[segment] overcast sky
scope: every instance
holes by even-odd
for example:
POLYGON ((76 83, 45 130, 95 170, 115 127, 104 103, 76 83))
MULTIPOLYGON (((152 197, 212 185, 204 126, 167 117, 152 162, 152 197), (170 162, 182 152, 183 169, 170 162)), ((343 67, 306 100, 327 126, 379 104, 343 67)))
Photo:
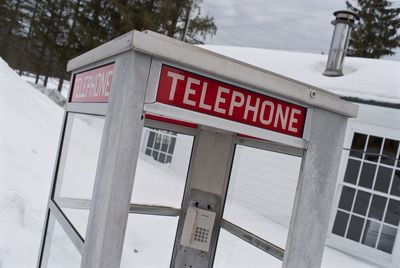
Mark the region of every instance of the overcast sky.
MULTIPOLYGON (((214 17, 218 29, 216 35, 211 40, 207 40, 207 43, 212 44, 255 47, 276 49, 328 54, 334 26, 330 23, 334 19, 333 12, 339 10, 346 9, 345 0, 203 0, 202 9, 202 14, 209 14, 214 17)), ((396 55, 389 59, 400 60, 400 48, 396 55)), ((395 7, 400 6, 400 0, 393 0, 395 7)))

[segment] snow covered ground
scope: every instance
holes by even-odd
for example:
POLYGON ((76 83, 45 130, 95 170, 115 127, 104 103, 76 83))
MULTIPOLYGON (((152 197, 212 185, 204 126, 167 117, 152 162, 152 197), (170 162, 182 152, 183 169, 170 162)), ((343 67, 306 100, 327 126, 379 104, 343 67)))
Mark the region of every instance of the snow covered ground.
POLYGON ((63 110, 38 91, 25 82, 0 58, 0 189, 0 268, 26 268, 35 266, 39 247, 46 206, 61 125, 63 110))
MULTIPOLYGON (((48 195, 62 119, 62 109, 24 81, 0 59, 0 233, 0 268, 24 268, 35 267, 38 252, 48 195)), ((168 267, 177 224, 177 218, 130 214, 128 224, 121 267, 168 267)), ((180 202, 182 190, 174 191, 170 189, 183 189, 185 181, 167 165, 156 162, 150 157, 141 153, 134 193, 134 200, 174 205, 180 202), (159 200, 151 198, 155 191, 145 191, 149 188, 153 190, 156 185, 159 200)), ((227 232, 222 230, 217 251, 215 267, 266 267, 280 267, 281 262, 246 243, 227 232)), ((50 253, 49 267, 64 268, 73 268, 79 266, 79 254, 65 236, 61 227, 56 225, 53 248, 50 253)), ((359 268, 373 267, 359 260, 327 247, 324 254, 323 267, 328 268, 344 267, 359 268)), ((246 223, 267 222, 272 229, 285 231, 285 227, 274 222, 266 221, 261 214, 237 203, 237 211, 246 210, 246 223)), ((86 218, 78 215, 73 222, 84 226, 86 218)), ((276 235, 282 240, 276 242, 281 245, 285 244, 285 236, 276 235)), ((94 129, 100 125, 92 125, 94 129)))

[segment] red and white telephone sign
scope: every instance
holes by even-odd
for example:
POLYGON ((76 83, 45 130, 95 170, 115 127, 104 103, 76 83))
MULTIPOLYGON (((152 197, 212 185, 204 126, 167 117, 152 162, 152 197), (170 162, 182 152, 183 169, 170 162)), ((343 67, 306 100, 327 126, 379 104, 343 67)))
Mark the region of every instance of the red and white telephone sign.
POLYGON ((301 106, 247 90, 242 88, 209 78, 170 66, 163 65, 161 72, 156 100, 157 102, 194 111, 237 122, 297 137, 302 137, 307 109, 301 106))
POLYGON ((107 102, 111 91, 111 86, 114 69, 114 63, 94 69, 76 74, 74 78, 71 97, 71 102, 89 102, 98 103, 107 102))

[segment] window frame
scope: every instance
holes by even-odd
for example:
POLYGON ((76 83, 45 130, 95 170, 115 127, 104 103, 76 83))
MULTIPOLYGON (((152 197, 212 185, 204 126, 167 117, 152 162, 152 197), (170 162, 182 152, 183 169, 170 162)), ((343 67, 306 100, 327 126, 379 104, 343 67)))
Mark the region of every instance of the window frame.
MULTIPOLYGON (((400 262, 400 223, 397 227, 397 232, 393 247, 392 254, 371 247, 342 236, 334 234, 332 231, 337 211, 340 210, 339 203, 343 186, 349 186, 357 190, 362 190, 372 194, 371 195, 370 199, 372 199, 373 192, 377 193, 389 199, 392 195, 374 190, 374 185, 369 189, 343 181, 347 165, 349 159, 359 159, 361 163, 360 170, 362 167, 362 163, 374 163, 378 166, 375 172, 375 177, 376 176, 380 166, 388 167, 388 165, 375 162, 350 156, 350 150, 355 132, 369 136, 376 136, 388 139, 400 140, 400 135, 392 129, 376 126, 371 127, 371 125, 357 122, 349 122, 345 137, 336 186, 336 190, 332 206, 329 226, 326 245, 342 251, 348 252, 353 255, 379 265, 382 265, 389 268, 397 268, 396 264, 400 262)), ((388 204, 387 200, 383 217, 381 223, 384 222, 384 218, 386 213, 388 204)), ((395 161, 393 168, 395 171, 400 169, 395 161)), ((400 150, 399 148, 396 158, 398 159, 400 155, 400 150)), ((368 207, 369 210, 372 201, 370 200, 368 207)), ((400 197, 395 197, 394 200, 400 200, 400 197)), ((368 219, 367 213, 363 218, 368 219)), ((385 145, 382 142, 382 147, 385 145)))
MULTIPOLYGON (((63 156, 65 142, 68 142, 68 136, 72 126, 73 125, 67 123, 70 113, 78 114, 82 114, 102 117, 106 118, 107 107, 108 103, 67 103, 65 107, 56 157, 52 177, 48 202, 43 229, 38 260, 37 263, 37 267, 47 267, 47 264, 49 255, 49 251, 51 247, 51 237, 53 232, 55 221, 60 224, 66 234, 82 256, 83 256, 84 239, 58 205, 54 198, 58 184, 59 174, 64 163, 61 162, 65 160, 63 156)), ((87 206, 86 202, 82 202, 77 199, 82 206, 87 206)))

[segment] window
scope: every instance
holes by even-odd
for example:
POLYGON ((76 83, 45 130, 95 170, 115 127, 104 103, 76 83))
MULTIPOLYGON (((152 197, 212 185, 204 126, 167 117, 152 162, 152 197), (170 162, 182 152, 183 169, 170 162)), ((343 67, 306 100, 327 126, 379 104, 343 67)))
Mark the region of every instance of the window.
POLYGON ((67 119, 63 145, 58 172, 56 190, 53 197, 59 207, 71 222, 82 238, 85 238, 89 213, 90 201, 92 197, 102 137, 105 120, 105 117, 85 114, 69 113, 67 119))
POLYGON ((333 225, 332 233, 345 238, 386 253, 392 254, 399 227, 400 215, 400 185, 399 150, 399 141, 377 136, 355 133, 353 139, 341 188, 340 198, 333 225))
POLYGON ((148 138, 145 153, 146 154, 153 157, 156 160, 162 163, 171 163, 174 150, 176 141, 176 133, 168 131, 162 130, 157 130, 151 129, 148 138))

